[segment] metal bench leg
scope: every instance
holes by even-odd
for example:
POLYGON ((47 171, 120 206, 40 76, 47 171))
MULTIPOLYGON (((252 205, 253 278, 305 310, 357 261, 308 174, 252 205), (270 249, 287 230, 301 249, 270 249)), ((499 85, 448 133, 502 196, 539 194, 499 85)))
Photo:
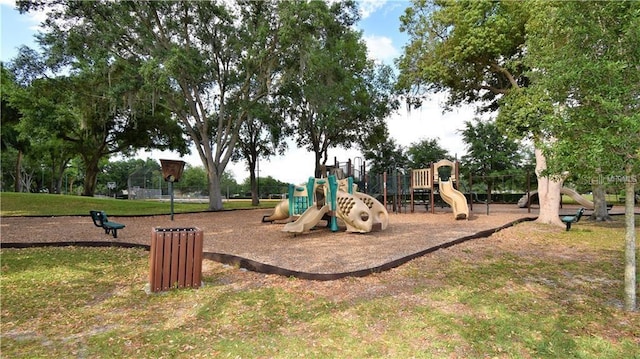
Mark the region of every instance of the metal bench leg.
POLYGON ((113 238, 117 238, 117 229, 115 228, 112 229, 113 237, 113 238))
POLYGON ((571 227, 572 222, 566 222, 566 231, 568 231, 572 228, 571 227))

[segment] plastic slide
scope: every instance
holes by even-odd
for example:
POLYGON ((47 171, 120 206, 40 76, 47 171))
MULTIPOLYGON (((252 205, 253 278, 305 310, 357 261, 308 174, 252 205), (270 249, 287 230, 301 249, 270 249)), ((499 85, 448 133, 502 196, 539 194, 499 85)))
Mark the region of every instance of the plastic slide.
POLYGON ((451 181, 440 181, 439 186, 440 194, 443 200, 450 205, 453 211, 455 219, 467 219, 469 215, 469 211, 467 201, 465 196, 454 188, 451 181))
MULTIPOLYGON (((587 209, 594 209, 594 202, 590 201, 582 196, 577 192, 572 189, 565 187, 561 187, 561 194, 569 196, 581 205, 587 209)), ((518 206, 521 208, 526 208, 528 204, 527 203, 527 196, 526 194, 518 201, 518 206)), ((538 196, 537 191, 531 191, 529 195, 529 203, 538 196)))
POLYGON ((296 221, 292 222, 286 224, 282 230, 283 232, 300 233, 306 232, 318 224, 318 223, 329 210, 329 206, 327 205, 318 208, 315 205, 308 208, 296 221))
POLYGON ((289 201, 290 200, 286 199, 282 201, 278 203, 278 204, 274 209, 273 213, 271 215, 267 216, 263 216, 262 221, 263 222, 272 222, 276 220, 281 220, 289 218, 289 201))
POLYGON ((594 209, 594 204, 593 202, 588 200, 572 189, 566 187, 562 187, 561 190, 561 194, 564 194, 569 196, 577 202, 582 206, 589 209, 594 209))

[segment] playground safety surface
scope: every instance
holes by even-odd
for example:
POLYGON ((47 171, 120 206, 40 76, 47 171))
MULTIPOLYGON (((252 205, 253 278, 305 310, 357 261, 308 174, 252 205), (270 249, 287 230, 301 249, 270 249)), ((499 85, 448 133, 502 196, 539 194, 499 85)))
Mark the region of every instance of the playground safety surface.
MULTIPOLYGON (((532 219, 537 216, 537 209, 532 209, 531 213, 514 205, 491 205, 489 215, 484 205, 475 205, 469 220, 455 220, 449 208, 437 208, 435 214, 422 212, 410 213, 390 213, 389 227, 384 231, 361 234, 331 231, 323 226, 303 234, 295 235, 281 231, 283 223, 261 223, 262 216, 272 213, 270 209, 243 210, 186 214, 176 214, 172 222, 169 215, 155 216, 121 217, 110 216, 111 220, 125 224, 126 228, 119 231, 117 239, 105 234, 101 229, 93 226, 90 216, 30 217, 4 217, 1 224, 2 248, 13 247, 62 244, 91 245, 149 246, 153 228, 186 228, 197 227, 203 231, 205 258, 246 268, 254 271, 321 280, 334 279, 347 276, 361 276, 395 267, 421 255, 471 239, 488 236, 496 230, 515 221, 532 219)), ((573 208, 565 208, 561 212, 570 212, 573 208)))

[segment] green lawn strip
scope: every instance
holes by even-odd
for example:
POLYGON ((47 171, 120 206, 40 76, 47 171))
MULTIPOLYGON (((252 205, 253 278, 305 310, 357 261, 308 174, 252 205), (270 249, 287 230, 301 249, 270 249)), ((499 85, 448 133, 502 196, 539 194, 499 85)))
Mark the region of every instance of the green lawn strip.
MULTIPOLYGON (((73 215, 88 215, 90 210, 102 210, 111 216, 154 215, 167 214, 171 212, 170 202, 154 200, 124 200, 102 197, 91 197, 30 193, 21 193, 1 192, 0 199, 2 203, 0 216, 50 216, 73 215)), ((257 207, 251 206, 251 200, 235 200, 223 203, 224 209, 273 208, 280 200, 262 200, 257 207)), ((208 203, 189 203, 174 201, 174 213, 186 213, 207 211, 208 203)))
MULTIPOLYGON (((612 194, 606 194, 605 198, 608 204, 620 205, 624 206, 624 201, 620 202, 620 198, 618 195, 612 194)), ((578 202, 574 199, 568 195, 563 194, 562 197, 562 203, 565 204, 578 204, 578 202)), ((586 194, 581 194, 582 197, 587 200, 592 201, 593 201, 593 195, 588 193, 586 194)))

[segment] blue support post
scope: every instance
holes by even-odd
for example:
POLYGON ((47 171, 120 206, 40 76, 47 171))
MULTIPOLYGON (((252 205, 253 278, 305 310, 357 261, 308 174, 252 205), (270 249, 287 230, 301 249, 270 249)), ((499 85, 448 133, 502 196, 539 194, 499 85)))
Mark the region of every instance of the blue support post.
POLYGON ((329 184, 329 194, 328 198, 332 215, 331 214, 330 227, 331 231, 335 232, 338 231, 337 218, 336 219, 337 205, 337 199, 338 183, 335 175, 328 176, 329 184))
POLYGON ((312 206, 314 202, 314 192, 315 178, 313 177, 309 177, 309 179, 307 183, 307 190, 308 202, 308 206, 312 206))
POLYGON ((289 215, 292 216, 295 214, 294 209, 294 199, 295 189, 295 185, 291 184, 289 184, 288 193, 288 199, 289 211, 289 215))

